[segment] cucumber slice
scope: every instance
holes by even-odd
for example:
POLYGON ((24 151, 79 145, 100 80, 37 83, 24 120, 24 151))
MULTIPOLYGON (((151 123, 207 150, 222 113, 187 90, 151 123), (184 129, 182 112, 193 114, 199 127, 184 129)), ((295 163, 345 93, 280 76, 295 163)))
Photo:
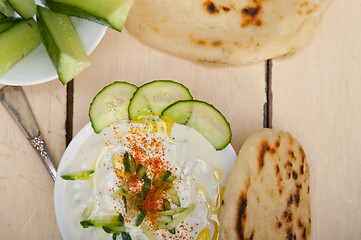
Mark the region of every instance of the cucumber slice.
POLYGON ((162 112, 161 117, 166 117, 172 119, 177 123, 186 125, 193 128, 199 132, 218 150, 225 148, 230 142, 232 136, 230 126, 224 116, 213 106, 205 102, 200 101, 196 100, 187 100, 185 101, 179 101, 169 106, 162 112), (187 116, 179 122, 177 121, 179 115, 187 116), (185 124, 184 119, 189 118, 185 124))
POLYGON ((42 40, 54 65, 57 69, 59 79, 64 85, 76 76, 81 73, 84 69, 90 65, 90 61, 76 33, 70 20, 69 16, 63 14, 57 13, 43 7, 39 6, 37 8, 37 16, 38 24, 42 34, 42 40))
POLYGON ((0 75, 1 75, 13 67, 17 63, 27 55, 41 43, 41 38, 40 33, 38 27, 36 23, 33 19, 29 19, 20 21, 11 27, 4 31, 0 33, 0 75))
POLYGON ((115 82, 103 88, 94 98, 90 106, 89 113, 90 120, 92 124, 93 130, 97 133, 101 132, 101 130, 117 122, 128 118, 128 107, 130 98, 132 97, 137 88, 135 85, 129 83, 123 82, 115 82))
POLYGON ((128 110, 129 118, 134 121, 142 121, 147 118, 151 114, 159 116, 163 110, 169 105, 179 100, 188 100, 193 99, 188 89, 183 85, 179 83, 167 80, 157 80, 145 84, 138 88, 138 90, 134 93, 133 97, 130 101, 128 110))
POLYGON ((8 2, 17 13, 22 17, 26 19, 28 18, 32 18, 35 15, 36 11, 36 5, 34 1, 35 0, 7 0, 8 2))
POLYGON ((13 17, 14 15, 14 10, 9 3, 5 0, 0 0, 0 13, 1 13, 7 17, 13 17))
POLYGON ((101 0, 103 1, 95 0, 43 0, 48 7, 54 11, 77 17, 83 18, 97 22, 104 25, 109 26, 119 31, 121 31, 124 25, 127 16, 130 9, 133 4, 133 0, 101 0))

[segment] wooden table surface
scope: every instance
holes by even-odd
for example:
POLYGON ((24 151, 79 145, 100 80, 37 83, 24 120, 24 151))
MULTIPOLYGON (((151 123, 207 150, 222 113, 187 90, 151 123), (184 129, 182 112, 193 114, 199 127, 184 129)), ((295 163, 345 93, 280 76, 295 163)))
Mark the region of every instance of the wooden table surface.
MULTIPOLYGON (((296 54, 290 57, 236 67, 212 67, 196 64, 147 47, 128 34, 125 29, 121 34, 109 29, 96 50, 91 54, 92 66, 65 88, 56 80, 45 84, 23 87, 27 96, 42 133, 57 164, 58 164, 69 140, 89 121, 87 113, 90 102, 97 92, 106 85, 117 80, 129 81, 137 85, 156 79, 170 79, 181 82, 189 88, 194 97, 211 103, 219 109, 230 122, 233 134, 232 143, 237 152, 249 134, 262 127, 272 127, 286 130, 292 133, 304 146, 311 169, 311 181, 312 239, 361 239, 361 149, 360 145, 361 133, 361 38, 361 0, 333 0, 319 24, 309 44, 296 54)), ((55 218, 53 204, 53 182, 38 157, 6 110, 0 105, 0 239, 61 239, 55 218)))

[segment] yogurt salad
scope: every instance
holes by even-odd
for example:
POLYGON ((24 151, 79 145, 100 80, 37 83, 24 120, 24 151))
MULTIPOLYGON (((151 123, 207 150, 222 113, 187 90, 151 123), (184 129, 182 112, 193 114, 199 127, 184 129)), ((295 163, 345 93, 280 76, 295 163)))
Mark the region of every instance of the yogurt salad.
MULTIPOLYGON (((228 143, 226 149, 217 151, 213 143, 205 138, 206 132, 198 131, 197 127, 191 127, 184 123, 178 124, 175 117, 164 116, 164 108, 160 114, 151 113, 141 118, 117 120, 95 133, 89 126, 80 132, 88 132, 80 141, 78 135, 69 146, 61 162, 55 188, 55 208, 60 229, 65 239, 124 239, 218 239, 220 209, 225 185, 236 157, 234 150, 228 143)), ((187 123, 192 122, 192 117, 198 111, 196 105, 192 101, 192 114, 187 115, 187 123)))

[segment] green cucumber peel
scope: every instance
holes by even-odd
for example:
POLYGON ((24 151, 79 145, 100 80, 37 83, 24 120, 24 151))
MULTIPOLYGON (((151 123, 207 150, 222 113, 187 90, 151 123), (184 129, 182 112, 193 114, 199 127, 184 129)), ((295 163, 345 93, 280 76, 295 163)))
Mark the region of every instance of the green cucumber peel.
POLYGON ((157 214, 163 216, 171 216, 181 213, 187 209, 188 208, 181 207, 177 207, 179 208, 170 209, 162 212, 158 212, 157 214))
POLYGON ((141 211, 138 215, 135 222, 135 226, 137 227, 142 223, 146 216, 146 213, 141 211))
POLYGON ((85 180, 92 176, 92 175, 94 172, 94 170, 86 170, 82 171, 79 171, 72 173, 64 175, 61 176, 62 179, 67 180, 85 180))

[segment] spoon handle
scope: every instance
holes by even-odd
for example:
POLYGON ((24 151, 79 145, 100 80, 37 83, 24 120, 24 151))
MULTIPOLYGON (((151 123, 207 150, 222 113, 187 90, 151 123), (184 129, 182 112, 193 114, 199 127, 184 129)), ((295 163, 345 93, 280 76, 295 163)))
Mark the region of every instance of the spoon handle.
POLYGON ((0 89, 0 100, 5 107, 21 128, 32 146, 35 149, 42 160, 53 180, 55 180, 57 172, 57 167, 53 160, 46 144, 41 134, 37 124, 23 90, 21 86, 6 86, 0 89))

